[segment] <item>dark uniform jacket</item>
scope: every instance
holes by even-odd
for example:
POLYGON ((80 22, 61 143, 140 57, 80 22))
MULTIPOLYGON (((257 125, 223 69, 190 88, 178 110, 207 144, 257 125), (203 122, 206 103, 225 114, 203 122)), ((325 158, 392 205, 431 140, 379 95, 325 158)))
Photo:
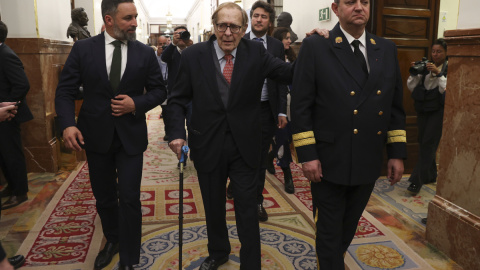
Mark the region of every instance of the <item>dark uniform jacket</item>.
POLYGON ((323 170, 323 179, 340 185, 356 185, 372 183, 378 178, 381 170, 383 151, 386 144, 388 158, 406 158, 405 113, 403 107, 403 90, 397 55, 397 50, 394 43, 366 32, 366 47, 370 72, 366 82, 361 67, 338 23, 326 39, 317 35, 304 39, 296 64, 291 105, 292 121, 294 128, 293 138, 299 161, 303 162, 319 159, 323 170))
POLYGON ((192 115, 189 135, 189 143, 195 162, 196 169, 205 172, 211 171, 218 162, 227 130, 231 133, 242 157, 249 167, 256 168, 259 163, 261 138, 260 107, 261 90, 266 77, 282 80, 283 83, 289 83, 292 78, 292 66, 269 54, 261 43, 248 40, 242 38, 237 48, 231 84, 228 96, 228 106, 224 106, 216 79, 216 70, 213 53, 213 41, 217 38, 213 36, 209 41, 196 44, 182 51, 181 65, 174 88, 168 101, 168 105, 171 111, 171 139, 185 138, 185 106, 192 100, 192 115))

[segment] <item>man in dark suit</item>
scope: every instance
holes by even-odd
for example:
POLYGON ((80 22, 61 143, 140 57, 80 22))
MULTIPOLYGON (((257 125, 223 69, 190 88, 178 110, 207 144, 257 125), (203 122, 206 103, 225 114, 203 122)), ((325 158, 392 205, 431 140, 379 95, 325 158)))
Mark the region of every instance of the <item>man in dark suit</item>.
MULTIPOLYGON (((276 81, 266 78, 262 87, 261 102, 261 113, 260 115, 262 127, 262 138, 261 145, 260 164, 257 174, 257 210, 260 221, 268 221, 268 215, 263 205, 263 193, 265 182, 265 177, 267 164, 266 163, 268 151, 274 135, 276 127, 281 128, 285 128, 287 121, 286 117, 287 107, 287 94, 288 90, 286 85, 278 83, 276 81)), ((269 53, 278 58, 284 61, 285 57, 284 46, 280 41, 267 35, 269 28, 273 26, 275 17, 275 11, 272 5, 263 1, 256 1, 252 6, 250 13, 252 26, 251 27, 251 32, 245 34, 244 38, 250 40, 254 40, 262 43, 269 53)), ((233 197, 234 193, 231 184, 227 190, 227 197, 233 197)))
POLYGON ((310 180, 316 227, 316 250, 320 269, 344 269, 343 257, 354 236, 358 222, 366 206, 381 169, 384 148, 386 143, 388 158, 388 177, 392 185, 401 179, 403 171, 403 160, 406 156, 405 114, 402 101, 403 93, 401 76, 398 63, 396 47, 394 43, 366 32, 365 26, 369 18, 370 2, 362 0, 336 0, 332 5, 332 9, 339 19, 339 23, 331 31, 328 39, 315 35, 304 39, 296 64, 293 85, 292 100, 291 109, 294 132, 293 138, 299 160, 303 165, 303 174, 310 180))
POLYGON ((21 131, 20 124, 33 119, 33 116, 26 102, 25 98, 29 90, 29 82, 24 70, 22 62, 16 54, 4 43, 8 33, 8 29, 6 25, 0 21, 0 102, 19 102, 16 116, 10 121, 5 121, 0 123, 0 153, 0 165, 7 181, 8 186, 3 192, 2 196, 9 197, 6 202, 2 205, 2 209, 5 210, 16 206, 28 200, 28 182, 25 158, 21 138, 21 131))
POLYGON ((248 40, 242 38, 248 23, 248 15, 236 4, 229 2, 220 5, 212 16, 212 23, 215 28, 215 35, 207 42, 196 44, 183 51, 179 73, 168 105, 171 113, 171 129, 172 140, 169 146, 179 156, 186 137, 183 121, 187 104, 192 101, 192 114, 189 143, 197 172, 206 215, 209 257, 201 264, 200 269, 216 269, 227 261, 231 250, 226 223, 225 195, 227 178, 230 178, 235 194, 235 211, 238 235, 242 246, 240 253, 241 269, 257 270, 261 269, 260 237, 256 203, 257 189, 256 176, 260 161, 261 129, 260 113, 261 109, 260 99, 262 86, 266 77, 282 80, 283 83, 288 83, 292 77, 292 67, 268 53, 261 43, 248 40))
POLYGON ((97 256, 94 267, 100 269, 108 265, 115 253, 120 252, 120 269, 133 269, 132 265, 139 263, 142 218, 140 196, 140 184, 142 176, 143 155, 148 143, 145 113, 163 102, 166 97, 166 92, 157 60, 152 49, 135 40, 137 10, 132 0, 102 0, 102 15, 107 29, 101 34, 91 38, 77 41, 72 48, 61 75, 56 94, 56 111, 60 121, 66 147, 79 151, 84 146, 87 156, 92 190, 97 201, 96 206, 102 223, 103 231, 107 241, 104 248, 97 256), (84 99, 76 125, 74 111, 74 98, 76 90, 83 83, 84 99))

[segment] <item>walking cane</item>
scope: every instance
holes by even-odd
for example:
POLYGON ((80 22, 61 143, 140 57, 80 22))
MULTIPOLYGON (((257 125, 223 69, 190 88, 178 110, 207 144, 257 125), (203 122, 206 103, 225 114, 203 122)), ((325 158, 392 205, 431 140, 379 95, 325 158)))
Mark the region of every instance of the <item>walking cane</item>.
POLYGON ((183 176, 184 164, 188 156, 188 152, 189 150, 188 146, 183 146, 182 149, 181 153, 180 166, 179 182, 180 188, 179 186, 180 191, 179 196, 179 270, 182 270, 182 258, 183 236, 183 184, 183 176))

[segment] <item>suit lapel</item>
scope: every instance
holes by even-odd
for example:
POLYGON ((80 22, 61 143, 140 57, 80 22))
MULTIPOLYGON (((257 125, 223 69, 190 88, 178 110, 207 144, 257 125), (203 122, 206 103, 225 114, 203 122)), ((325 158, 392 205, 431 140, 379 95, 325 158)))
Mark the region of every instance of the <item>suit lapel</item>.
POLYGON ((362 92, 359 101, 359 105, 368 97, 370 93, 376 89, 374 88, 380 77, 382 72, 382 68, 383 56, 384 52, 381 47, 377 44, 376 37, 367 32, 366 35, 366 42, 367 54, 370 71, 368 79, 362 92))
POLYGON ((213 35, 208 42, 208 49, 205 51, 201 51, 198 60, 199 60, 198 65, 203 68, 205 78, 208 85, 208 88, 212 91, 216 101, 224 108, 224 104, 221 97, 216 78, 216 73, 217 71, 215 66, 214 59, 217 59, 216 55, 212 55, 215 50, 213 47, 213 41, 217 38, 213 35))
POLYGON ((107 72, 106 67, 105 45, 105 40, 104 33, 103 33, 95 37, 94 38, 93 48, 93 52, 95 59, 96 66, 99 71, 101 78, 107 89, 111 92, 113 92, 111 85, 109 81, 107 72))
POLYGON ((331 41, 333 45, 335 55, 343 66, 354 79, 359 86, 363 88, 365 84, 366 80, 361 67, 356 58, 352 50, 348 41, 341 30, 338 23, 334 28, 331 33, 331 41))

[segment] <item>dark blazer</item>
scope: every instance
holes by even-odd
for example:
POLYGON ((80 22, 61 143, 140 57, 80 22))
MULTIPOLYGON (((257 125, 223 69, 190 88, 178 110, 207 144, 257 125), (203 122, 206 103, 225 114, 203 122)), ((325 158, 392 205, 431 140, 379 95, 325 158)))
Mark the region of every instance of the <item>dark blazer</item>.
POLYGON ((161 56, 161 60, 166 63, 167 63, 168 67, 168 79, 167 77, 169 92, 170 92, 174 85, 179 69, 180 65, 181 55, 178 51, 177 46, 174 46, 172 42, 162 53, 161 56))
MULTIPOLYGON (((274 80, 267 78, 267 87, 269 99, 273 116, 274 116, 275 122, 278 122, 278 113, 287 114, 287 97, 288 89, 285 84, 278 83, 274 80)), ((267 51, 276 57, 285 62, 285 53, 283 43, 278 40, 267 35, 267 51)), ((250 32, 244 35, 244 38, 250 40, 250 32)))
POLYGON ((25 99, 30 87, 29 82, 24 70, 23 64, 19 58, 4 42, 0 47, 0 102, 12 102, 21 101, 18 107, 17 115, 11 120, 20 123, 33 119, 33 116, 27 104, 25 99))
POLYGON ((366 82, 359 63, 338 24, 330 33, 330 37, 326 39, 317 35, 304 39, 296 63, 293 87, 296 91, 292 91, 291 111, 294 130, 293 138, 299 161, 303 162, 319 159, 321 163, 324 179, 337 184, 346 185, 356 185, 372 183, 378 178, 381 170, 383 151, 386 144, 388 158, 406 158, 405 115, 403 107, 403 90, 395 43, 366 32, 366 46, 370 72, 366 82))
POLYGON ((109 150, 115 129, 127 153, 133 155, 141 153, 145 151, 148 143, 145 113, 163 102, 166 98, 166 91, 157 59, 151 48, 137 41, 128 41, 128 49, 127 64, 117 91, 113 93, 106 70, 105 49, 105 38, 103 33, 93 37, 75 42, 62 71, 56 93, 56 110, 62 130, 70 126, 75 126, 74 99, 79 86, 83 84, 84 94, 83 104, 79 113, 77 126, 84 137, 86 150, 105 154, 109 150), (136 110, 135 114, 127 114, 117 117, 111 116, 111 99, 120 94, 125 94, 132 98, 135 104, 136 110))
POLYGON ((261 43, 248 40, 242 38, 237 49, 227 108, 223 104, 216 80, 216 69, 213 57, 213 41, 217 38, 213 36, 209 41, 193 45, 183 51, 178 77, 168 105, 171 110, 171 139, 185 138, 185 106, 192 100, 192 114, 189 141, 197 170, 207 172, 212 170, 218 162, 227 129, 229 129, 242 156, 248 166, 255 168, 259 165, 261 137, 260 112, 260 100, 262 86, 266 77, 280 80, 287 85, 292 79, 292 66, 276 58, 267 52, 261 43))

